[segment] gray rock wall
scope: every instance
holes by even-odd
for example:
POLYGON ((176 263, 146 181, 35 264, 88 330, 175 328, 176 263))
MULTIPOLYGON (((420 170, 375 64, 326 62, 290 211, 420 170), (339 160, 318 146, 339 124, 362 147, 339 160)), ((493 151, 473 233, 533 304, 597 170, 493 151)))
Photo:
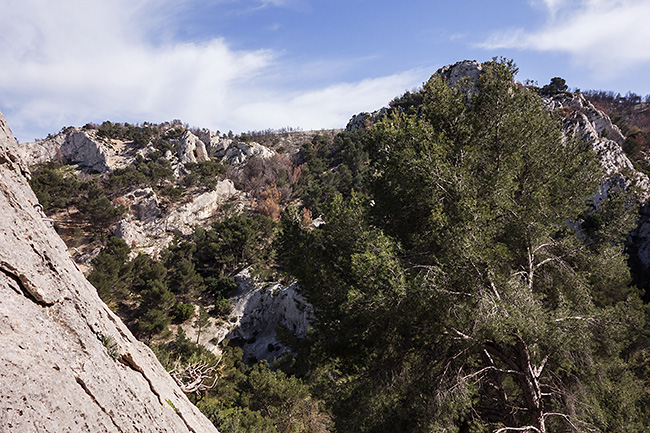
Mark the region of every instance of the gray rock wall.
POLYGON ((146 346, 137 341, 117 316, 110 311, 73 263, 64 244, 46 219, 38 212, 37 201, 26 180, 27 173, 16 156, 17 145, 5 120, 0 113, 0 255, 0 430, 11 432, 218 432, 215 428, 189 401, 146 346))
POLYGON ((90 133, 82 129, 70 127, 60 133, 41 141, 21 144, 15 150, 28 166, 53 161, 78 163, 92 170, 102 173, 124 165, 129 164, 114 149, 107 145, 105 141, 99 140, 94 132, 90 133))

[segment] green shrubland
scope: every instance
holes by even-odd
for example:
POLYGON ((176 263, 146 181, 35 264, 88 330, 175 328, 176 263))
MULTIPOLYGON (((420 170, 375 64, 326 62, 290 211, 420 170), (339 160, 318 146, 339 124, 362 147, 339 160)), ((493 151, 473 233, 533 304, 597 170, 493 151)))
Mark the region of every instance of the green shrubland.
POLYGON ((634 191, 613 188, 596 204, 593 199, 605 174, 589 146, 575 137, 563 138, 559 119, 544 108, 539 95, 566 92, 566 83, 559 77, 540 90, 514 83, 515 67, 510 61, 487 61, 475 92, 466 80, 452 87, 435 75, 420 89, 402 95, 363 129, 343 132, 332 139, 317 135, 294 153, 251 159, 241 167, 228 167, 215 162, 187 164, 179 182, 175 182, 164 153, 185 129, 180 123, 163 135, 154 126, 92 125, 105 137, 155 142, 157 151, 102 179, 75 176, 63 166, 43 166, 31 182, 42 204, 50 211, 76 208, 106 230, 122 210, 110 200, 134 187, 148 187, 176 201, 190 191, 209 189, 227 175, 257 203, 244 212, 226 209, 212 225, 175 238, 156 260, 141 254, 130 260, 130 248, 121 239, 107 238, 89 277, 103 299, 118 311, 130 328, 153 347, 161 362, 180 380, 197 371, 205 373, 201 385, 187 394, 222 432, 515 432, 639 432, 650 426, 650 343, 649 310, 629 268, 625 241, 639 218, 634 191), (225 319, 230 312, 227 298, 238 288, 233 276, 249 266, 258 277, 299 282, 300 292, 315 308, 313 327, 304 339, 278 328, 278 336, 292 351, 271 365, 265 362, 243 363, 241 349, 225 345, 220 357, 199 345, 210 317, 225 319), (193 326, 199 336, 191 342, 179 326, 174 336, 171 324, 193 326), (323 216, 324 225, 311 225, 316 216, 323 216))

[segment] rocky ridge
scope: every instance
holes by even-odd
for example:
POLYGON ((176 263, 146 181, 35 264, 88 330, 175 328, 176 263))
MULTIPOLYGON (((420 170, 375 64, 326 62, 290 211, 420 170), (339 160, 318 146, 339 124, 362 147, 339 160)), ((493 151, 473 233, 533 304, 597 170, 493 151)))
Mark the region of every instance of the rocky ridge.
MULTIPOLYGON (((131 257, 143 252, 157 259, 162 250, 173 240, 176 233, 189 236, 196 226, 209 227, 218 217, 219 209, 228 202, 238 211, 248 206, 249 198, 247 194, 236 189, 232 181, 226 178, 216 183, 214 189, 193 191, 179 203, 171 203, 158 195, 152 188, 140 188, 129 191, 119 198, 119 203, 128 208, 124 218, 117 222, 113 235, 125 240, 131 248, 131 257)), ((235 277, 240 289, 230 300, 233 311, 226 322, 211 319, 212 325, 203 332, 202 344, 217 354, 221 351, 219 343, 226 339, 236 339, 243 342, 244 355, 250 359, 267 359, 271 361, 285 349, 276 339, 275 328, 279 324, 299 334, 305 334, 308 324, 308 308, 296 292, 295 286, 284 287, 277 284, 255 282, 245 270, 235 277), (274 290, 265 290, 268 285, 273 285, 274 290)), ((104 175, 133 163, 137 155, 145 157, 156 150, 151 142, 145 146, 137 146, 133 143, 99 137, 95 130, 70 127, 60 133, 41 141, 20 145, 20 152, 30 166, 51 161, 75 162, 83 170, 91 169, 104 175)), ((250 140, 244 142, 220 136, 206 129, 186 130, 176 138, 170 139, 175 149, 166 151, 165 158, 170 162, 177 180, 187 171, 184 165, 216 160, 234 167, 243 166, 251 157, 270 158, 277 153, 270 148, 250 140)), ((297 152, 296 140, 310 140, 317 132, 298 132, 279 135, 276 143, 290 152, 297 152)), ((100 248, 91 248, 74 257, 81 266, 90 266, 92 258, 99 253, 100 248)), ((196 332, 189 322, 183 326, 187 335, 194 338, 196 332)))
POLYGON ((62 432, 97 431, 112 432, 217 432, 215 428, 190 402, 147 347, 136 339, 121 321, 101 300, 71 259, 63 242, 54 230, 49 219, 41 213, 36 198, 27 182, 28 173, 16 153, 18 147, 4 118, 0 113, 0 205, 4 211, 0 214, 0 288, 2 292, 0 309, 0 386, 3 390, 0 400, 0 425, 8 431, 33 432, 51 431, 62 432))
POLYGON ((43 140, 18 146, 16 150, 20 158, 29 166, 50 161, 62 161, 79 162, 91 170, 101 173, 130 164, 133 159, 133 155, 122 155, 120 151, 124 146, 119 141, 104 140, 97 136, 96 131, 89 131, 74 127, 69 127, 57 134, 43 140))

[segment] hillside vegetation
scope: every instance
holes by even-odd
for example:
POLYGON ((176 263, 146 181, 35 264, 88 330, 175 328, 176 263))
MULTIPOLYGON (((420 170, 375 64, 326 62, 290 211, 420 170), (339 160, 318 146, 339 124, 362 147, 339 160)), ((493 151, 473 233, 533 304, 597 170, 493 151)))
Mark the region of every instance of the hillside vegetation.
POLYGON ((590 145, 562 131, 563 112, 548 111, 537 90, 514 82, 516 67, 509 61, 484 62, 478 83, 465 78, 452 85, 436 74, 421 89, 398 97, 382 112, 366 116, 360 128, 314 135, 299 144, 274 139, 269 132, 247 134, 244 141, 260 135, 277 152, 271 157, 254 157, 236 164, 213 159, 174 167, 167 154, 186 126, 89 125, 107 138, 129 140, 136 149, 152 143, 156 150, 135 159, 134 165, 102 175, 80 173, 65 165, 47 165, 34 172, 32 185, 45 209, 84 226, 78 235, 105 246, 93 260, 89 277, 102 297, 155 352, 201 410, 224 432, 559 432, 639 432, 650 428, 650 312, 633 280, 626 251, 626 237, 637 224, 639 200, 632 188, 620 187, 620 182, 602 183, 607 176, 590 145), (272 362, 244 359, 238 346, 224 344, 220 355, 200 345, 202 332, 213 321, 228 321, 230 295, 238 288, 234 277, 248 267, 262 280, 297 281, 301 295, 315 308, 312 326, 304 337, 278 328, 283 343, 292 349, 272 362), (119 199, 129 189, 146 187, 173 207, 229 178, 247 199, 223 203, 209 227, 196 226, 191 234, 175 233, 173 240, 157 257, 134 253, 124 240, 109 236, 109 229, 124 212, 119 199), (605 185, 609 185, 597 202, 591 198, 605 185), (188 337, 183 329, 195 329, 196 339, 188 337))

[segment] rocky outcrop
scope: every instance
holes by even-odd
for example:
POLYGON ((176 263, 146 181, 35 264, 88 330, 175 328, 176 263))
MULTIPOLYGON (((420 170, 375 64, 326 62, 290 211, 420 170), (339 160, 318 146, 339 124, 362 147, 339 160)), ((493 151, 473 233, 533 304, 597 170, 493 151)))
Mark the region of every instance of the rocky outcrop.
POLYGON ((132 249, 133 255, 142 252, 157 257, 161 250, 166 247, 173 238, 175 230, 187 236, 191 234, 197 225, 205 227, 211 223, 220 206, 226 201, 235 200, 241 197, 242 193, 236 190, 232 181, 227 179, 217 183, 215 189, 192 197, 189 201, 171 208, 162 205, 154 191, 150 188, 135 190, 123 197, 129 208, 126 218, 119 221, 114 234, 125 240, 132 249))
POLYGON ((265 158, 269 158, 273 156, 275 152, 262 145, 255 142, 250 142, 246 143, 242 142, 237 142, 236 144, 229 146, 226 150, 222 159, 223 161, 227 161, 231 164, 241 164, 247 159, 254 156, 265 158))
POLYGON ((236 190, 232 181, 228 179, 218 182, 214 190, 206 192, 194 197, 190 202, 181 205, 171 211, 164 221, 168 229, 177 230, 184 234, 191 234, 195 225, 204 225, 208 221, 212 221, 218 208, 226 201, 239 195, 240 191, 236 190))
MULTIPOLYGON (((137 155, 145 157, 156 150, 152 144, 142 147, 137 147, 131 142, 99 137, 96 130, 73 127, 68 127, 58 133, 43 140, 19 145, 16 151, 19 157, 29 166, 53 161, 79 164, 82 168, 102 174, 132 164, 137 155)), ((187 130, 178 138, 171 140, 175 147, 175 153, 168 151, 164 157, 171 162, 176 178, 180 177, 183 165, 189 163, 205 162, 213 159, 235 165, 241 164, 251 157, 256 156, 268 159, 276 153, 267 147, 255 142, 240 142, 219 136, 205 129, 198 132, 187 130)))
POLYGON ((177 146, 178 152, 177 151, 178 158, 181 163, 208 161, 212 158, 235 165, 240 164, 249 158, 255 156, 266 158, 272 157, 276 152, 256 142, 239 142, 226 138, 222 138, 207 130, 202 130, 198 132, 198 136, 188 130, 182 135, 177 146))
POLYGON ((126 158, 120 154, 120 145, 116 143, 111 145, 107 140, 99 139, 94 131, 87 131, 79 128, 69 127, 59 133, 44 140, 31 143, 20 144, 17 149, 18 154, 28 166, 51 161, 58 161, 64 163, 78 163, 84 167, 97 172, 102 173, 128 164, 132 158, 126 158))
POLYGON ((605 113, 595 107, 580 93, 562 93, 554 96, 542 98, 551 111, 559 111, 563 117, 563 129, 566 134, 574 134, 592 145, 608 174, 613 174, 625 170, 633 170, 634 168, 631 162, 624 153, 621 147, 625 139, 620 130, 605 113))
POLYGON ((46 219, 39 213, 36 198, 26 182, 26 173, 15 153, 18 146, 4 120, 0 114, 0 300, 0 416, 2 431, 29 432, 216 432, 214 426, 192 405, 145 345, 137 341, 117 316, 110 311, 71 260, 64 244, 46 219))
POLYGON ((483 67, 481 63, 477 61, 473 61, 465 60, 454 64, 445 66, 439 69, 435 74, 442 77, 451 86, 455 86, 464 79, 468 79, 468 83, 471 83, 470 93, 476 89, 476 85, 483 70, 483 67))
POLYGON ((364 112, 354 115, 350 120, 346 126, 345 131, 350 132, 360 129, 364 129, 377 122, 381 120, 385 116, 388 111, 386 108, 382 108, 371 113, 364 112))
MULTIPOLYGON (((225 322, 215 323, 202 334, 201 344, 210 350, 217 352, 221 350, 218 344, 225 340, 230 340, 235 344, 241 345, 245 361, 252 361, 265 359, 270 362, 280 357, 288 349, 278 341, 276 330, 279 325, 299 337, 303 337, 307 334, 308 328, 313 317, 313 308, 298 292, 296 283, 286 286, 277 283, 258 283, 251 276, 249 270, 245 269, 235 277, 239 289, 229 300, 233 310, 225 322)), ((196 331, 188 326, 184 330, 191 339, 195 336, 196 331)))
POLYGON ((218 135, 207 129, 201 129, 198 133, 198 138, 204 143, 207 148, 208 152, 210 156, 219 158, 224 156, 226 150, 233 142, 233 140, 228 138, 223 138, 218 135))
POLYGON ((202 162, 210 160, 206 147, 203 141, 198 137, 188 130, 181 137, 177 146, 178 154, 178 159, 183 163, 188 163, 202 162))

